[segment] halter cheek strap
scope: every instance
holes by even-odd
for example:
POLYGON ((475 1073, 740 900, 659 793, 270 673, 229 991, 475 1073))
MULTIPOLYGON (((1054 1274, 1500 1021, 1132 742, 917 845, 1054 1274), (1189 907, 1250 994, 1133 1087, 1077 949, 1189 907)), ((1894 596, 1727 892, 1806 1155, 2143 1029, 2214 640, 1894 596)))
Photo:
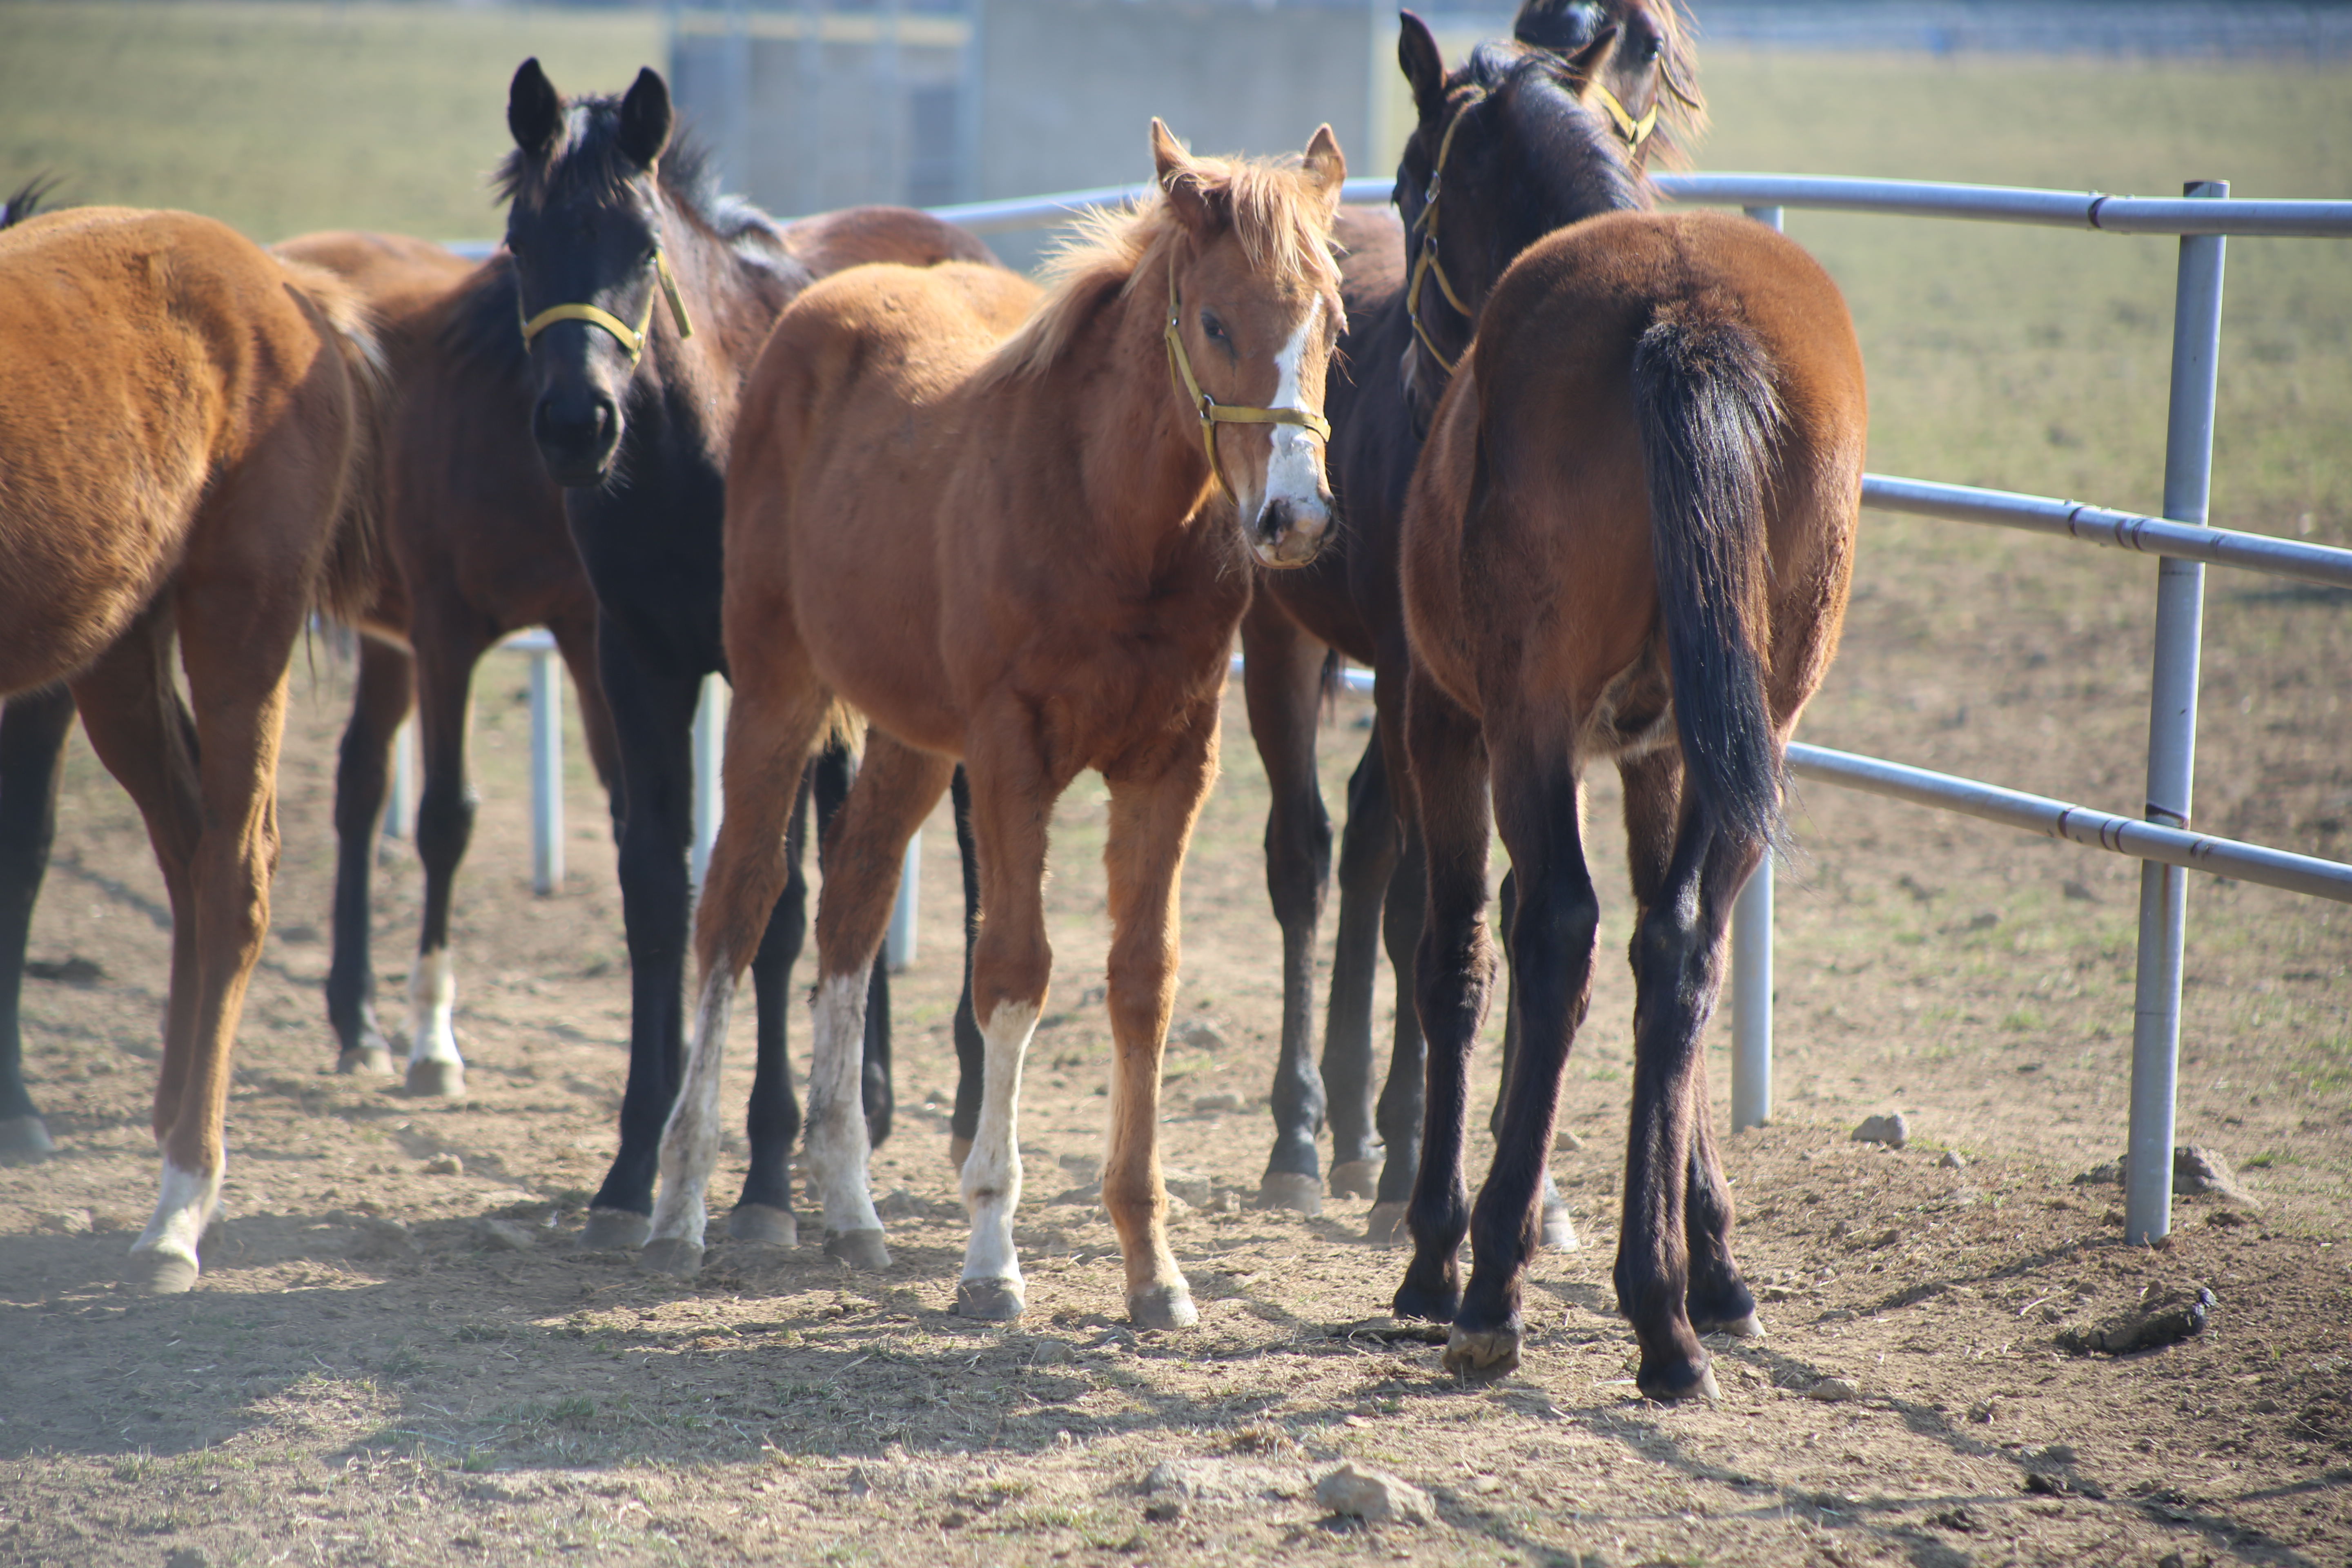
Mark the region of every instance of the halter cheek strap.
MULTIPOLYGON (((633 368, 641 359, 652 320, 655 300, 650 292, 639 320, 634 327, 600 307, 588 303, 563 303, 551 306, 521 321, 521 334, 526 346, 550 326, 561 321, 578 320, 601 329, 614 338, 626 353, 633 368)), ((660 293, 667 301, 680 339, 690 338, 694 331, 677 284, 663 252, 656 248, 654 260, 660 293)))
POLYGON ((1659 114, 1659 105, 1654 101, 1644 114, 1637 121, 1631 116, 1622 104, 1605 87, 1595 81, 1590 85, 1590 91, 1611 119, 1618 132, 1631 152, 1638 152, 1654 129, 1659 114))
POLYGON ((1473 89, 1442 138, 1424 200, 1423 209, 1414 226, 1421 237, 1406 293, 1408 319, 1422 345, 1449 376, 1457 363, 1436 345, 1423 319, 1420 306, 1423 279, 1433 277, 1447 302, 1467 321, 1475 315, 1452 286, 1439 258, 1437 221, 1444 168, 1456 133, 1471 110, 1486 96, 1483 89, 1473 89))
POLYGON ((1233 493, 1223 476, 1214 444, 1214 427, 1218 423, 1292 425, 1305 428, 1328 444, 1332 429, 1322 415, 1298 407, 1259 407, 1222 404, 1201 389, 1192 370, 1180 331, 1181 310, 1177 288, 1175 258, 1171 253, 1169 275, 1169 308, 1163 334, 1171 372, 1199 419, 1203 443, 1213 474, 1221 487, 1233 493))

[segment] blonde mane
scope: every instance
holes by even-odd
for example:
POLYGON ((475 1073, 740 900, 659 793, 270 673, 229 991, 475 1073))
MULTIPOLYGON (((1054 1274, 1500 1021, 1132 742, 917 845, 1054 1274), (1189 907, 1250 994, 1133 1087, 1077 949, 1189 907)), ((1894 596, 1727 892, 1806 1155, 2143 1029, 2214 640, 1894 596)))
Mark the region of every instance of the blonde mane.
MULTIPOLYGON (((974 375, 975 385, 985 387, 1041 374, 1057 362, 1101 306, 1141 282, 1160 288, 1171 249, 1185 231, 1162 192, 1155 187, 1135 205, 1081 213, 1041 268, 1046 293, 1028 320, 993 353, 974 375)), ((1307 286, 1337 300, 1339 279, 1324 202, 1301 173, 1301 160, 1295 155, 1281 159, 1195 159, 1177 178, 1192 183, 1233 231, 1252 268, 1283 287, 1307 286)))

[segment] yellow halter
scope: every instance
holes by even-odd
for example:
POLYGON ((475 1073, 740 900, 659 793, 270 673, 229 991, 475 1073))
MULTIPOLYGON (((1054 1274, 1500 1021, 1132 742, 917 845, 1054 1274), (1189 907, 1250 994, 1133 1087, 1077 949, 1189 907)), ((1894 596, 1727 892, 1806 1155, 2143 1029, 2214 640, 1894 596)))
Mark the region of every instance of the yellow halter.
POLYGON ((1634 120, 1613 95, 1603 86, 1595 80, 1589 88, 1609 116, 1630 152, 1637 153, 1654 129, 1659 114, 1659 108, 1656 100, 1638 121, 1634 120))
POLYGON ((1409 320, 1422 344, 1449 376, 1457 363, 1439 349, 1423 323, 1420 305, 1423 279, 1433 276, 1446 300, 1468 321, 1475 315, 1451 285, 1439 258, 1436 223, 1444 168, 1455 134, 1471 110, 1486 97, 1485 89, 1474 88, 1443 136, 1425 195, 1423 210, 1414 225, 1422 237, 1407 289, 1406 300, 1409 320))
POLYGON ((1223 479, 1214 444, 1214 425, 1221 423, 1251 424, 1284 424, 1302 426, 1328 444, 1332 434, 1328 422, 1319 414, 1296 407, 1258 407, 1222 404, 1201 389, 1192 371, 1180 332, 1181 315, 1174 256, 1171 250, 1169 273, 1169 308, 1163 334, 1171 372, 1199 419, 1203 444, 1214 479, 1230 495, 1233 491, 1223 479))
MULTIPOLYGON (((521 332, 526 347, 549 326, 565 320, 579 320, 607 331, 623 346, 633 367, 641 360, 654 310, 654 298, 650 292, 638 322, 633 327, 598 306, 587 303, 555 304, 521 321, 521 332)), ((682 296, 663 252, 656 247, 654 259, 660 292, 667 300, 681 340, 693 336, 693 330, 682 296)))

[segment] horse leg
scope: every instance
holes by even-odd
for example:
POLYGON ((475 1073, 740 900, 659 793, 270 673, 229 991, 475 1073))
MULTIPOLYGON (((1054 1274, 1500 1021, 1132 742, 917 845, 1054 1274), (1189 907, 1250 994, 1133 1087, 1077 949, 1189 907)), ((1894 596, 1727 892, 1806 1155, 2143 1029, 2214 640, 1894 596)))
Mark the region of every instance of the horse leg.
POLYGON ((803 947, 806 931, 807 883, 803 869, 814 766, 803 771, 785 830, 786 879, 749 968, 754 987, 756 1016, 754 1077, 747 1109, 748 1170, 742 1192, 727 1222, 730 1238, 768 1246, 794 1247, 798 1241, 797 1219, 792 1205, 789 1159, 801 1130, 801 1112, 793 1089, 788 1047, 791 973, 803 947))
POLYGON ((1385 753, 1382 770, 1395 805, 1391 816, 1401 826, 1400 845, 1381 908, 1382 940, 1396 984, 1390 1065, 1377 1109, 1376 1122, 1386 1153, 1367 1223, 1367 1241, 1387 1247, 1399 1240, 1416 1186, 1424 1122, 1424 1086, 1430 1071, 1421 1016, 1406 998, 1416 996, 1418 956, 1428 901, 1427 865, 1420 819, 1408 793, 1394 786, 1408 776, 1404 748, 1403 680, 1393 682, 1394 695, 1386 698, 1379 727, 1385 753))
POLYGON ((371 886, 388 781, 390 753, 395 733, 412 706, 412 658, 397 646, 362 634, 352 712, 340 744, 334 806, 338 855, 332 909, 332 954, 325 988, 329 1017, 338 1043, 337 1072, 386 1078, 392 1073, 390 1049, 376 1018, 372 956, 371 886))
MULTIPOLYGON (((1706 1352, 1697 1340, 1687 1309, 1692 1285, 1690 1174, 1698 1165, 1713 1168, 1711 1151, 1696 1131, 1708 1112, 1699 1038, 1717 998, 1722 976, 1724 939, 1733 899, 1761 855, 1758 844, 1730 838, 1687 802, 1660 897, 1642 916, 1636 931, 1635 1063, 1622 1228, 1614 1277, 1621 1310, 1631 1320, 1643 1352, 1636 1383, 1651 1397, 1717 1396, 1706 1352)), ((1701 1198, 1698 1223, 1729 1222, 1727 1193, 1701 1198)), ((1721 1262, 1736 1286, 1727 1246, 1721 1262)))
POLYGON ((1166 1205, 1157 1148, 1161 1059, 1178 976, 1178 883, 1190 833, 1216 772, 1217 715, 1213 705, 1194 715, 1180 750, 1150 776, 1108 778, 1111 798, 1106 860, 1112 932, 1108 992, 1117 1055, 1110 1103, 1111 1125, 1102 1189, 1105 1205, 1120 1237, 1129 1316, 1139 1328, 1190 1328, 1199 1317, 1166 1237, 1166 1205))
MULTIPOLYGON (((1322 1211, 1317 1140, 1325 1119, 1325 1089, 1315 1071, 1312 1035, 1317 936, 1330 871, 1330 828, 1316 773, 1316 728, 1327 649, 1262 595, 1243 623, 1245 695, 1252 735, 1267 775, 1271 801, 1265 836, 1267 888, 1283 936, 1283 1005, 1280 1049, 1270 1097, 1276 1135, 1257 1197, 1259 1205, 1316 1215, 1322 1211)), ((1366 1063, 1351 1064, 1360 1083, 1366 1063)), ((1327 1053, 1325 1074, 1335 1068, 1327 1053)))
MULTIPOLYGON (((877 950, 871 971, 865 1016, 864 1052, 861 1077, 861 1102, 866 1121, 869 1148, 878 1148, 888 1137, 895 1107, 891 1077, 889 989, 886 957, 877 950)), ((821 867, 824 837, 856 773, 856 760, 846 743, 835 736, 809 764, 816 812, 821 867)), ((785 897, 793 897, 792 885, 788 884, 785 897)))
POLYGON ((827 1254, 866 1270, 887 1268, 889 1258, 867 1183, 868 1133, 862 1108, 862 1068, 867 1039, 863 1015, 871 989, 871 971, 887 929, 908 842, 948 787, 954 764, 950 759, 903 745, 884 732, 869 731, 863 766, 821 849, 826 876, 817 920, 818 965, 806 1146, 811 1178, 824 1207, 827 1254))
POLYGON ((1490 821, 1486 752, 1479 723, 1423 676, 1414 675, 1406 714, 1421 841, 1427 846, 1427 912, 1422 925, 1411 1006, 1426 1032, 1426 1116, 1407 1220, 1415 1252, 1391 1305, 1397 1316, 1451 1322, 1461 1301, 1457 1252, 1469 1221, 1468 1194, 1463 1172, 1469 1058, 1486 1014, 1495 962, 1485 917, 1490 821))
POLYGON ((958 1079, 951 1117, 949 1159, 960 1173, 970 1154, 979 1124, 984 1081, 985 1047, 973 1007, 971 965, 978 938, 981 913, 979 864, 971 824, 971 802, 967 771, 960 764, 954 772, 950 789, 964 902, 964 942, 963 982, 951 1027, 958 1061, 958 1079))
POLYGON ((473 670, 489 639, 474 626, 431 616, 421 598, 412 616, 412 647, 415 659, 420 737, 425 773, 416 821, 415 843, 425 878, 419 943, 408 985, 409 1035, 405 1087, 411 1096, 456 1099, 464 1095, 464 1064, 454 1036, 456 982, 448 930, 455 879, 469 843, 478 805, 467 777, 465 751, 471 713, 470 692, 473 670))
MULTIPOLYGON (((803 843, 792 822, 804 811, 806 760, 823 725, 829 699, 795 649, 777 647, 773 658, 737 663, 722 765, 726 808, 714 843, 697 913, 696 943, 700 976, 693 1039, 679 1069, 671 1071, 658 1143, 660 1188, 642 1259, 643 1266, 690 1278, 701 1268, 707 1219, 705 1194, 719 1145, 718 1095, 733 995, 746 964, 788 940, 796 951, 800 933, 778 909, 785 887, 798 868, 803 843)), ((761 1072, 770 1081, 755 1088, 751 1124, 755 1151, 745 1193, 761 1208, 790 1213, 781 1164, 790 1142, 777 1148, 764 1121, 778 1076, 788 1077, 779 1016, 772 1041, 761 1040, 761 1072)), ((780 1015, 790 953, 759 981, 780 1015)), ((642 818, 634 773, 624 847, 635 839, 642 818)), ((772 1221, 762 1239, 781 1239, 784 1221, 755 1214, 746 1226, 772 1221)), ((616 714, 630 711, 614 682, 616 714)), ((630 1093, 638 1088, 634 1055, 630 1093)), ((629 1131, 625 1103, 624 1156, 629 1131)), ((677 846, 682 873, 684 842, 677 846)))
MULTIPOLYGON (((620 1116, 619 1151, 593 1202, 582 1245, 593 1248, 641 1247, 649 1234, 654 1183, 683 1064, 682 987, 688 908, 688 851, 691 828, 690 729, 702 682, 699 671, 649 670, 619 628, 599 625, 598 668, 623 745, 625 815, 618 858, 632 994, 630 1062, 620 1116)), ((775 814, 776 841, 771 855, 782 852, 782 814, 789 805, 799 763, 796 758, 775 814)), ((751 925, 733 963, 740 968, 756 944, 760 926, 751 925)), ((753 920, 763 920, 776 891, 772 887, 753 920)))
MULTIPOLYGON (((1716 1156, 1709 1118, 1701 1113, 1695 1121, 1688 1176, 1685 1235, 1690 1270, 1685 1306, 1696 1333, 1722 1331, 1748 1338, 1762 1332, 1752 1294, 1740 1276, 1730 1251, 1731 1200, 1716 1156)), ((1631 879, 1636 901, 1637 937, 1628 954, 1638 982, 1641 973, 1640 922, 1663 896, 1673 857, 1681 805, 1682 761, 1677 748, 1663 748, 1641 757, 1621 761, 1631 879)), ((1708 1105, 1701 1056, 1696 1104, 1708 1105)))
POLYGON ((216 1146, 209 1164, 197 1148, 193 1164, 184 1162, 168 1140, 185 1117, 199 1005, 197 893, 193 863, 205 826, 193 722, 175 689, 169 662, 173 637, 169 605, 152 609, 97 662, 69 684, 94 752, 139 805, 173 910, 171 974, 152 1126, 164 1157, 162 1190, 155 1214, 132 1252, 131 1283, 160 1294, 187 1290, 197 1276, 196 1247, 216 1205, 222 1173, 216 1146))
MULTIPOLYGON (((968 731, 972 826, 985 912, 971 958, 971 991, 984 1052, 983 1086, 972 1148, 961 1169, 961 1187, 971 1220, 967 1247, 952 1311, 1001 1321, 1019 1315, 1025 1297, 1012 1231, 1024 1178, 1015 1124, 1022 1064, 1047 992, 1053 959, 1041 908, 1047 822, 1061 783, 1046 773, 1027 712, 979 714, 968 731)), ((1112 1192, 1112 1172, 1106 1168, 1103 1189, 1107 1205, 1112 1192)), ((1118 797, 1114 793, 1112 845, 1117 845, 1118 797)), ((1115 1109, 1121 1092, 1116 1069, 1112 1095, 1115 1109)))
MULTIPOLYGON (((1507 938, 1515 924, 1517 903, 1517 870, 1507 870, 1499 888, 1498 909, 1501 930, 1507 934, 1504 948, 1506 1005, 1501 1070, 1498 1076, 1496 1094, 1489 1121, 1489 1136, 1501 1140, 1513 1063, 1517 1057, 1520 1023, 1516 980, 1516 965, 1507 938)), ((1572 1217, 1547 1162, 1542 1175, 1541 1245, 1556 1250, 1575 1250, 1580 1245, 1572 1217)))
POLYGON ((1375 1124, 1371 1032, 1376 966, 1380 960, 1383 906, 1402 846, 1389 785, 1383 743, 1376 724, 1349 784, 1347 813, 1338 865, 1339 907, 1321 1071, 1334 1144, 1329 1187, 1334 1196, 1375 1197, 1383 1149, 1375 1124))
POLYGON ((593 615, 583 617, 565 616, 547 623, 572 679, 580 711, 585 745, 596 775, 605 792, 616 846, 621 833, 625 805, 625 794, 614 720, 604 697, 596 662, 595 626, 593 615))
POLYGON ((1520 1306, 1525 1268, 1543 1238, 1543 1197, 1560 1079, 1573 1038, 1589 1005, 1600 910, 1580 840, 1580 788, 1570 733, 1560 733, 1562 715, 1490 714, 1488 731, 1509 738, 1494 748, 1495 813, 1519 882, 1508 943, 1513 963, 1511 984, 1519 1024, 1518 1047, 1506 1072, 1503 1117, 1492 1167, 1470 1217, 1475 1267, 1443 1359, 1449 1371, 1496 1375, 1518 1365, 1522 1327, 1520 1306))
POLYGON ((40 1159, 55 1147, 24 1082, 19 1006, 31 920, 54 837, 63 745, 76 712, 73 698, 60 686, 11 697, 0 709, 0 1163, 40 1159))

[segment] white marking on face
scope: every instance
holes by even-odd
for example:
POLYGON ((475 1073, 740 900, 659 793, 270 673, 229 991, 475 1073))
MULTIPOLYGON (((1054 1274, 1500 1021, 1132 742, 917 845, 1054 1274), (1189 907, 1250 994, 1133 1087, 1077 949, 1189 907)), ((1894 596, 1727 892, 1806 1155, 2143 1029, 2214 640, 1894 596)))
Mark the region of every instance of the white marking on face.
MULTIPOLYGON (((1253 546, 1269 564, 1296 564, 1311 556, 1330 520, 1321 498, 1322 476, 1318 439, 1303 426, 1286 424, 1271 426, 1272 444, 1264 491, 1254 512, 1250 531, 1253 546), (1281 538, 1267 540, 1263 522, 1268 508, 1287 506, 1290 522, 1281 538)), ((1300 409, 1304 359, 1309 345, 1321 330, 1324 302, 1319 294, 1276 359, 1278 384, 1270 407, 1300 409)))
POLYGON ((735 984, 733 976, 721 968, 706 977, 681 1085, 664 1131, 659 1151, 660 1181, 649 1238, 682 1240, 701 1246, 708 1221, 706 1193, 719 1143, 719 1091, 735 984))
POLYGON ((462 1063, 454 1036, 455 978, 452 952, 446 947, 419 954, 408 985, 410 1014, 409 1035, 409 1060, 411 1064, 427 1060, 462 1063))
POLYGON ((209 1173, 180 1168, 168 1155, 164 1158, 159 1201, 151 1220, 131 1252, 150 1251, 184 1258, 192 1266, 196 1266, 198 1244, 217 1206, 226 1163, 225 1154, 219 1167, 209 1173))
POLYGON ((822 1204, 825 1231, 830 1234, 884 1228, 872 1203, 867 1176, 868 1135, 862 1103, 865 1011, 869 977, 866 967, 823 977, 813 1003, 813 1046, 804 1149, 811 1174, 822 1204))
POLYGON ((1022 1280, 1013 1237, 1013 1217, 1021 1196, 1023 1173, 1017 1138, 1017 1105, 1024 1057, 1039 1016, 1037 1007, 1024 1003, 1000 1004, 982 1026, 985 1049, 982 1103, 976 1136, 961 1173, 961 1191, 971 1220, 962 1279, 1022 1280))

